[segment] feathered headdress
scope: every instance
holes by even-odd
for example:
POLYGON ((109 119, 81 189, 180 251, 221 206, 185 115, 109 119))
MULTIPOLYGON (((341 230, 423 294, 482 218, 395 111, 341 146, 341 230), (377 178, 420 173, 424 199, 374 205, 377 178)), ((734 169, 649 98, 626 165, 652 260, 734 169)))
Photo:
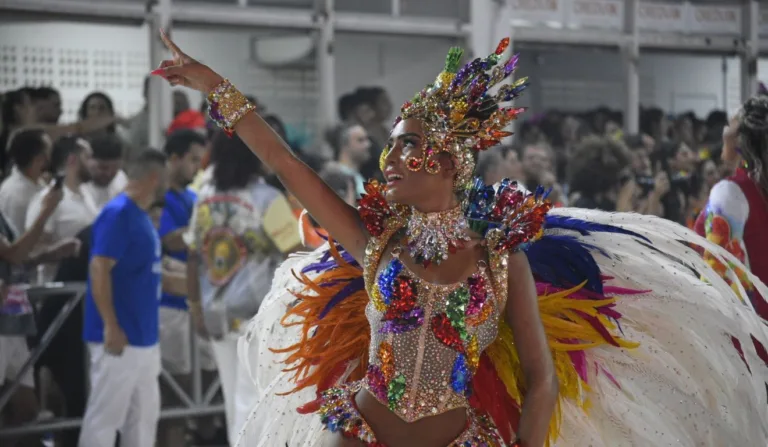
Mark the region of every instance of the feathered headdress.
MULTIPOLYGON (((500 64, 501 55, 509 45, 510 39, 505 37, 498 45, 495 51, 485 58, 478 58, 459 68, 463 49, 451 48, 447 56, 445 68, 437 77, 434 83, 427 86, 401 108, 401 115, 395 120, 395 125, 404 119, 417 118, 422 121, 426 138, 425 146, 421 157, 409 157, 406 161, 408 168, 415 171, 423 169, 430 173, 437 173, 440 167, 435 157, 442 151, 455 156, 458 162, 456 190, 464 190, 470 187, 475 165, 475 154, 498 144, 502 139, 513 134, 503 129, 525 109, 512 107, 502 108, 500 104, 514 100, 528 85, 526 77, 509 84, 502 85, 494 94, 489 91, 515 71, 519 57, 513 54, 505 63, 500 64)), ((388 147, 382 153, 380 164, 384 171, 384 161, 389 151, 388 147)))

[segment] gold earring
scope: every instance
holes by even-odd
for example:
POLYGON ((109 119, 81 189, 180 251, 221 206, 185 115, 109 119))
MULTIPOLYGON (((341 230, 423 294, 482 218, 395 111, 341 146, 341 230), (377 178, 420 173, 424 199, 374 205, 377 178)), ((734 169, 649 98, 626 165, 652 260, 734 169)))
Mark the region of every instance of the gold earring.
POLYGON ((437 159, 436 153, 430 151, 430 154, 426 156, 425 170, 430 174, 434 175, 440 172, 441 167, 439 162, 437 159))
POLYGON ((391 149, 389 145, 386 145, 383 149, 380 155, 379 160, 379 167, 382 174, 385 170, 386 166, 386 159, 391 149))

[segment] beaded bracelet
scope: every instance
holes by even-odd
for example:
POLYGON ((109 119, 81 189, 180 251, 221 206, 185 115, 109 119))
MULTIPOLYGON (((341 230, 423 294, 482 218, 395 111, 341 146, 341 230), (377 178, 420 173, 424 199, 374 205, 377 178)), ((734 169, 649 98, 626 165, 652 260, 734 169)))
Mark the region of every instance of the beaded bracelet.
POLYGON ((248 100, 244 95, 231 84, 229 80, 225 79, 214 88, 209 94, 207 99, 210 105, 209 110, 209 115, 214 122, 220 127, 230 136, 234 133, 234 126, 248 113, 255 110, 255 105, 248 100))

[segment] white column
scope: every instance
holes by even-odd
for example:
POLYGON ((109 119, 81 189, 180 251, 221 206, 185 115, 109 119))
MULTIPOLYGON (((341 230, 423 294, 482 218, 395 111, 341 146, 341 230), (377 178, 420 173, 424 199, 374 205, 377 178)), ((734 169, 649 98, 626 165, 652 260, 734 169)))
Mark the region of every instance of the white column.
POLYGON ((741 56, 741 99, 743 103, 758 92, 758 86, 757 69, 760 43, 759 36, 759 19, 760 13, 758 0, 746 0, 743 8, 742 21, 742 36, 745 46, 741 56))
POLYGON ((473 58, 478 57, 485 57, 493 51, 500 40, 505 37, 511 37, 512 32, 511 21, 511 7, 506 0, 470 0, 470 29, 468 38, 473 58))
POLYGON ((401 0, 391 0, 391 12, 392 16, 399 17, 401 14, 401 0))
POLYGON ((337 118, 335 87, 334 28, 334 0, 318 0, 317 16, 319 28, 319 33, 316 50, 319 92, 318 105, 318 135, 322 135, 324 131, 335 123, 337 118))
POLYGON ((637 21, 638 4, 639 0, 627 0, 625 4, 625 41, 622 49, 625 67, 625 72, 626 92, 624 114, 624 131, 628 134, 635 134, 639 132, 639 60, 640 56, 639 43, 639 37, 637 21))
MULTIPOLYGON (((149 133, 149 143, 152 148, 161 149, 164 142, 164 131, 169 126, 172 119, 172 98, 171 89, 167 82, 157 76, 152 76, 150 81, 148 97, 149 133)), ((159 0, 148 13, 147 18, 149 38, 149 49, 151 68, 156 68, 162 60, 169 58, 170 54, 158 35, 161 28, 170 34, 172 21, 171 16, 171 0, 159 0)))
MULTIPOLYGON (((470 23, 468 39, 471 50, 471 58, 485 57, 495 50, 499 42, 504 38, 509 37, 512 41, 501 57, 503 62, 512 55, 514 42, 512 38, 511 11, 512 7, 508 0, 470 0, 470 23)), ((504 84, 512 82, 514 78, 510 77, 500 83, 495 89, 504 84)), ((514 132, 518 126, 519 122, 513 122, 509 130, 514 132)), ((503 140, 503 144, 512 144, 513 136, 503 140)))

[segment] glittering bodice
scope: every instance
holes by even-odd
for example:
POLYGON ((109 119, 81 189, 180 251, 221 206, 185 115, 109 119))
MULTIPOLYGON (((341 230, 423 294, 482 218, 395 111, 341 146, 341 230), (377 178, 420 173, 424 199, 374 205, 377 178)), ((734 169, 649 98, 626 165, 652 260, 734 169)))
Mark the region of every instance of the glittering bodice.
POLYGON ((469 407, 468 400, 473 375, 477 368, 482 351, 494 341, 498 332, 498 321, 504 309, 506 293, 506 274, 492 275, 485 262, 479 263, 477 272, 464 282, 448 285, 437 285, 421 279, 403 264, 395 250, 391 261, 377 274, 380 256, 386 241, 374 242, 366 253, 365 272, 366 286, 371 299, 366 308, 366 315, 371 327, 371 342, 369 350, 369 366, 365 382, 367 390, 404 420, 409 422, 457 408, 469 407))

